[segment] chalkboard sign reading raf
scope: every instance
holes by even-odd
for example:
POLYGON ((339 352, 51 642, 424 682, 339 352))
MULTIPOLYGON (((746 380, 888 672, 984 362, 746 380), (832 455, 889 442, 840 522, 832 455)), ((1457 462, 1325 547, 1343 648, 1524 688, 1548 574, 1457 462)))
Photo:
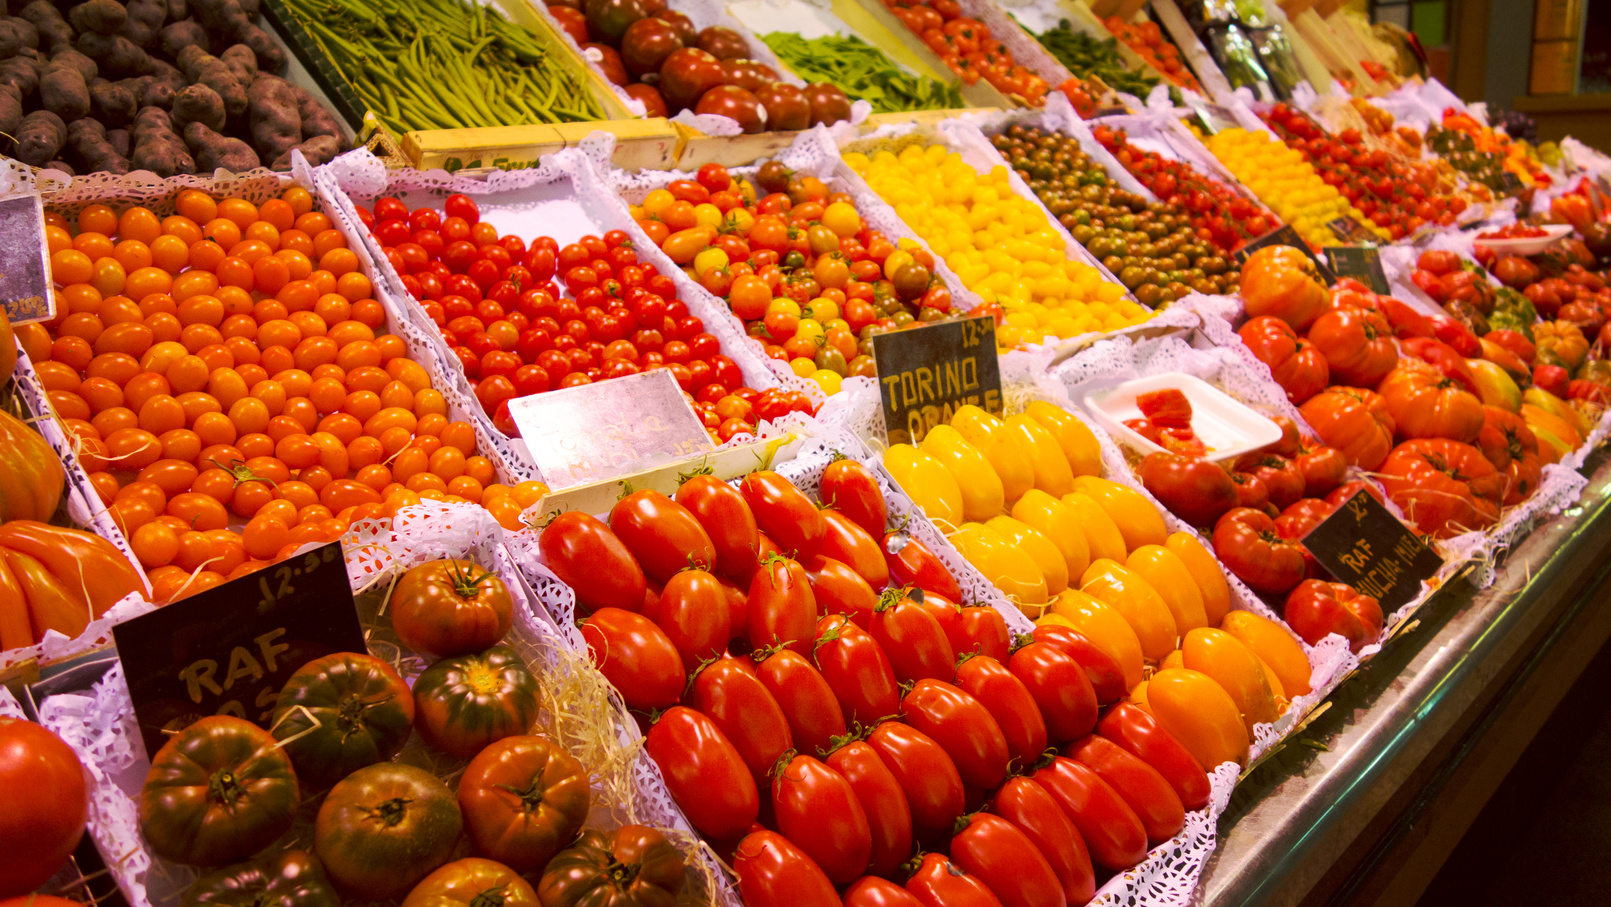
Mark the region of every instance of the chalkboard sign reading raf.
POLYGON ((0 301, 8 321, 14 325, 46 320, 54 313, 53 296, 49 279, 48 248, 44 235, 43 207, 38 194, 21 194, 0 199, 0 301))
POLYGON ((934 323, 927 326, 875 335, 872 342, 888 443, 918 443, 932 427, 948 421, 959 407, 972 404, 998 415, 1004 414, 993 317, 985 317, 934 323))
POLYGON ((149 757, 173 734, 206 715, 231 714, 268 728, 280 689, 293 672, 308 661, 338 651, 365 652, 365 639, 348 582, 341 544, 335 542, 215 587, 113 627, 113 635, 130 690, 136 718, 149 757))
POLYGON ((1390 295, 1391 289, 1382 267, 1379 251, 1375 248, 1364 246, 1336 246, 1322 249, 1330 265, 1339 278, 1348 276, 1370 287, 1372 291, 1380 295, 1390 295))
POLYGON ((1436 574, 1444 562, 1424 541, 1395 517, 1369 493, 1360 491, 1303 537, 1303 543, 1320 563, 1338 579, 1377 599, 1388 615, 1413 600, 1423 582, 1436 574))

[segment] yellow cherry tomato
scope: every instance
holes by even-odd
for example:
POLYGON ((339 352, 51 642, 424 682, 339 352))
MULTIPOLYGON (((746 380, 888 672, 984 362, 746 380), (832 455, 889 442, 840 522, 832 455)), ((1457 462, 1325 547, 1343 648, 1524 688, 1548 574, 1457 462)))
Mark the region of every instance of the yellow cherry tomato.
POLYGON ((1089 545, 1076 517, 1060 500, 1038 489, 1031 489, 1013 505, 1011 515, 1016 519, 1038 530, 1056 546, 1064 558, 1069 577, 1082 576, 1090 561, 1089 545))
POLYGON ((838 394, 842 386, 842 376, 830 369, 818 369, 809 376, 811 380, 818 384, 826 395, 838 394))
POLYGON ((1161 514, 1142 494, 1126 486, 1094 476, 1081 476, 1074 481, 1075 490, 1087 494, 1108 513, 1120 530, 1128 551, 1149 544, 1163 545, 1169 533, 1161 514))
POLYGON ((1125 565, 1135 572, 1161 595, 1175 619, 1177 631, 1183 634, 1193 629, 1207 626, 1207 620, 1200 593, 1188 568, 1178 555, 1161 545, 1147 545, 1130 552, 1125 565))
POLYGON ((1032 467, 1034 487, 1058 497, 1071 491, 1074 477, 1071 466, 1054 437, 1038 422, 1026 415, 1020 414, 1009 417, 1006 421, 1007 430, 1019 443, 1020 448, 1028 452, 1032 467))
POLYGON ((1148 682, 1146 697, 1151 712, 1163 728, 1173 736, 1209 771, 1228 761, 1246 765, 1251 741, 1238 709, 1228 693, 1207 675, 1187 668, 1174 668, 1158 672, 1148 682))
POLYGON ((1025 414, 1043 426, 1057 442, 1069 464, 1074 476, 1099 476, 1102 470, 1100 445, 1092 431, 1076 417, 1054 405, 1044 401, 1033 401, 1026 407, 1025 414))
POLYGON ((884 465, 906 493, 932 519, 957 526, 963 522, 961 492, 954 478, 937 459, 909 444, 896 444, 889 447, 883 456, 884 465))
POLYGON ((1272 692, 1255 654, 1235 637, 1221 630, 1199 627, 1187 634, 1181 648, 1184 655, 1184 667, 1208 675, 1228 693, 1241 715, 1249 737, 1253 736, 1255 724, 1272 722, 1278 717, 1272 692))
POLYGON ((913 261, 912 253, 898 249, 889 254, 884 263, 883 271, 885 278, 893 280, 895 274, 901 266, 913 261))
POLYGON ((1055 595, 1067 588, 1069 580, 1067 562, 1058 548, 1039 530, 1006 515, 998 515, 986 521, 987 528, 993 530, 1010 544, 1019 548, 1033 560, 1045 579, 1048 595, 1055 595))
POLYGON ((1180 557, 1187 567, 1196 583, 1202 598, 1207 626, 1220 626, 1230 608, 1229 588, 1218 562, 1195 535, 1185 532, 1178 532, 1170 535, 1165 542, 1166 547, 1180 557))
POLYGON ((861 219, 854 206, 846 202, 834 202, 825 208, 821 219, 822 223, 840 237, 854 236, 861 228, 861 219))
POLYGON ((1236 610, 1227 614, 1223 620, 1222 629, 1239 639, 1253 651, 1279 678, 1282 689, 1291 697, 1306 695, 1311 691, 1310 681, 1313 669, 1297 639, 1284 627, 1250 611, 1236 610))
POLYGON ((1089 556, 1092 561, 1105 558, 1122 563, 1127 559, 1127 550, 1123 536, 1115 522, 1101 506, 1087 494, 1077 491, 1064 496, 1060 501, 1073 513, 1087 539, 1089 556))
POLYGON ((1046 579, 1033 559, 1021 550, 1014 547, 994 531, 979 523, 967 523, 948 539, 970 563, 999 589, 1013 599, 1022 612, 1033 619, 1041 615, 1048 600, 1046 579))
POLYGON ((1090 566, 1080 580, 1080 589, 1119 611, 1135 631, 1146 657, 1154 661, 1160 659, 1177 647, 1179 637, 1173 616, 1159 594, 1137 574, 1115 561, 1100 558, 1090 566))
POLYGON ((1076 589, 1070 588, 1059 594, 1050 607, 1051 615, 1058 617, 1083 634, 1098 647, 1118 661, 1123 672, 1127 688, 1133 688, 1142 681, 1144 670, 1144 655, 1136 633, 1120 613, 1103 602, 1076 589))
POLYGON ((729 265, 729 258, 727 252, 717 247, 708 247, 697 253, 692 261, 696 274, 702 278, 709 272, 718 270, 729 265))
POLYGON ((919 445, 922 450, 941 462, 956 481, 961 492, 963 517, 970 522, 983 522, 1002 513, 1004 500, 1001 481, 982 453, 949 424, 939 424, 929 431, 919 445))

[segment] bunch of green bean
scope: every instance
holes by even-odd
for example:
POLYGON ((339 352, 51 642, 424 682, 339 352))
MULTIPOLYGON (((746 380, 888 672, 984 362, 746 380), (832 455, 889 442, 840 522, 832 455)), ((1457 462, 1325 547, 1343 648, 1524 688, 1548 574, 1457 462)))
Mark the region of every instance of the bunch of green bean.
POLYGON ((1118 50, 1118 41, 1112 37, 1100 39, 1073 29, 1069 20, 1065 19, 1056 27, 1036 35, 1038 41, 1060 61, 1073 75, 1083 78, 1095 75, 1111 88, 1144 98, 1159 80, 1139 68, 1133 70, 1125 63, 1118 50))
POLYGON ((908 73, 897 66, 879 49, 854 36, 829 35, 808 40, 795 33, 774 32, 763 36, 765 42, 791 71, 808 82, 827 82, 839 88, 852 100, 868 100, 877 114, 923 110, 957 109, 965 106, 956 85, 908 73))
POLYGON ((472 0, 286 0, 288 7, 373 113, 389 128, 399 133, 416 130, 604 120, 604 111, 587 90, 576 69, 564 67, 530 32, 472 0))

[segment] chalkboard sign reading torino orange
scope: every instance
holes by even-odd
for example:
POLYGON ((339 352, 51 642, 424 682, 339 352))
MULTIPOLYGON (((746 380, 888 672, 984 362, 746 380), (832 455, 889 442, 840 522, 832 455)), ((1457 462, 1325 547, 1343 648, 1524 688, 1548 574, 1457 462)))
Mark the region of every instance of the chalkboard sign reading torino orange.
POLYGON ((918 443, 932 427, 948 421, 958 408, 974 404, 998 416, 1004 414, 993 317, 984 316, 875 335, 871 338, 888 443, 918 443))
POLYGON ((280 689, 295 670, 314 658, 340 651, 365 652, 365 639, 349 584, 341 544, 335 542, 215 587, 113 627, 113 635, 125 673, 139 729, 148 755, 155 754, 170 736, 207 714, 230 714, 268 728, 280 689))
POLYGON ((1333 576, 1379 601, 1385 614, 1389 614, 1413 600, 1423 582, 1436 574, 1444 562, 1423 540, 1401 522, 1368 492, 1360 491, 1314 528, 1302 539, 1304 545, 1333 576))

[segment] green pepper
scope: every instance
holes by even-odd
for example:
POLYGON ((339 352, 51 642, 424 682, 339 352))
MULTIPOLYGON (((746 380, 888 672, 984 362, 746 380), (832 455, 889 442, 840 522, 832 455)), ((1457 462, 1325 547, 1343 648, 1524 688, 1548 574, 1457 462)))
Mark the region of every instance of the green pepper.
POLYGON ((290 850, 278 856, 231 865, 206 874, 197 879, 184 894, 181 907, 340 907, 341 901, 316 857, 306 851, 290 850))

